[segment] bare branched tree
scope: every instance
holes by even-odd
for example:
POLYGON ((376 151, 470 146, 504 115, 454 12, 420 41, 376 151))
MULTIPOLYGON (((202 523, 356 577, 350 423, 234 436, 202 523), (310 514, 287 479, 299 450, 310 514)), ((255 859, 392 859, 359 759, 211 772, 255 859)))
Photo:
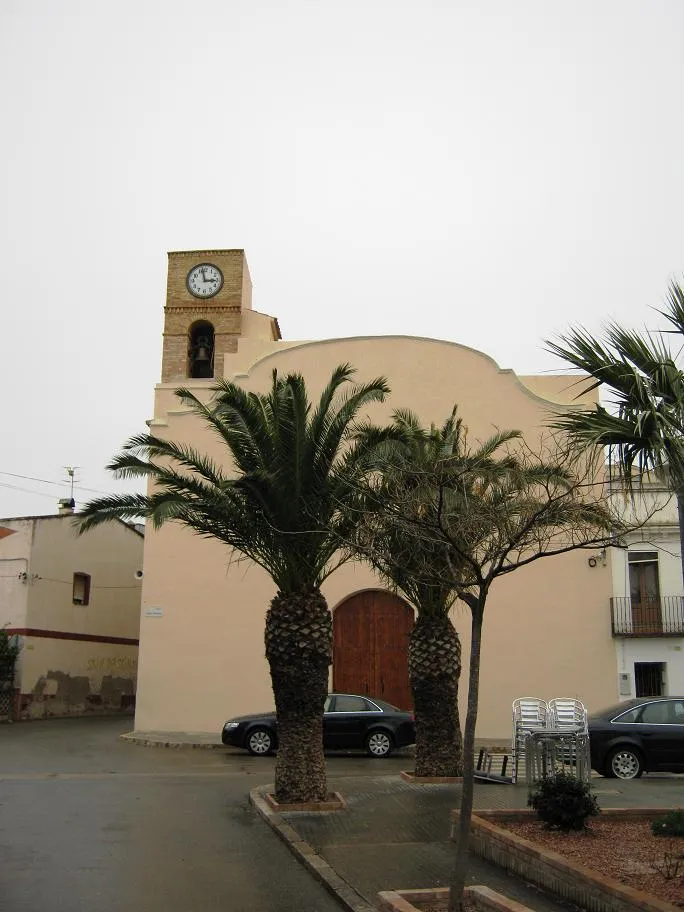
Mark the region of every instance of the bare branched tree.
POLYGON ((458 838, 449 907, 450 912, 461 908, 467 868, 467 848, 473 800, 475 727, 477 719, 482 628, 488 595, 497 580, 539 560, 576 550, 609 547, 629 529, 606 497, 596 461, 585 451, 568 449, 564 441, 550 437, 533 452, 518 431, 501 431, 472 449, 454 411, 441 430, 422 431, 415 417, 407 413, 395 413, 396 440, 376 450, 374 471, 368 474, 351 505, 356 512, 354 535, 346 545, 357 556, 369 562, 417 604, 429 592, 442 611, 454 596, 466 604, 471 614, 471 647, 464 745, 464 777, 458 838))

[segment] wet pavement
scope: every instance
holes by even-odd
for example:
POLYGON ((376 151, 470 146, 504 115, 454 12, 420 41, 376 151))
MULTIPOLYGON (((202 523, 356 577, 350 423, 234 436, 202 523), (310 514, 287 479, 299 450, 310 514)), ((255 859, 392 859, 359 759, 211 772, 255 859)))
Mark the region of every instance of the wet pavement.
MULTIPOLYGON (((398 775, 412 763, 407 753, 379 761, 360 755, 328 755, 329 786, 343 793, 349 808, 341 812, 278 815, 290 832, 290 847, 268 827, 248 800, 248 794, 273 782, 274 759, 253 757, 233 749, 196 750, 147 747, 121 740, 118 735, 131 729, 131 719, 73 719, 0 725, 0 911, 7 912, 188 912, 337 912, 342 906, 311 873, 324 865, 361 908, 375 905, 378 890, 448 885, 454 851, 449 839, 450 812, 460 801, 460 784, 413 785, 398 775), (315 863, 307 870, 290 850, 298 839, 311 845, 315 863)), ((684 803, 684 777, 647 776, 631 783, 597 778, 593 782, 601 807, 674 807, 684 803)), ((484 883, 539 912, 559 912, 567 908, 479 859, 471 859, 469 883, 484 883)), ((524 807, 528 793, 524 786, 477 784, 475 808, 524 807)), ((207 747, 211 736, 194 742, 207 747)), ((192 745, 190 735, 177 742, 192 745)))
MULTIPOLYGON (((340 905, 294 858, 248 803, 248 791, 256 784, 273 782, 273 758, 252 758, 242 752, 152 749, 117 740, 120 733, 131 729, 131 719, 70 719, 0 725, 0 911, 5 912, 216 912, 251 910, 270 912, 339 912, 340 905)), ((373 766, 366 758, 341 757, 331 765, 345 764, 350 771, 373 766)))

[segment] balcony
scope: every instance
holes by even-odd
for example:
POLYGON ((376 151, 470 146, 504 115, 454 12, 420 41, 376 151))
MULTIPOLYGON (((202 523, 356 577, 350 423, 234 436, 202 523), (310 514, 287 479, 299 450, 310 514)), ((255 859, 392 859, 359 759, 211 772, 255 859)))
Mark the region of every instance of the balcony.
POLYGON ((651 599, 640 602, 634 602, 628 597, 611 598, 612 633, 614 637, 684 636, 684 596, 666 596, 658 599, 651 599))

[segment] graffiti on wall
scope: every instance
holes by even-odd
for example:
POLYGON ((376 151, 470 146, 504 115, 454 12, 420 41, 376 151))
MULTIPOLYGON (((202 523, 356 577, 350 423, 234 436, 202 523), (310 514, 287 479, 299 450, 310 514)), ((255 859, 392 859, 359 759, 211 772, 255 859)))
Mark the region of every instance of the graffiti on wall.
POLYGON ((100 658, 95 657, 87 659, 86 669, 90 672, 113 672, 111 671, 134 672, 137 670, 137 659, 130 657, 120 657, 100 658))

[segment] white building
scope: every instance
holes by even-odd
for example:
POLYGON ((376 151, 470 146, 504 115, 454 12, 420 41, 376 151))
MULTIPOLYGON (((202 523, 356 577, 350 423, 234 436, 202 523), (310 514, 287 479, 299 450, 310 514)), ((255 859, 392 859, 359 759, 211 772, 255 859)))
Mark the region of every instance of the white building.
MULTIPOLYGON (((640 530, 625 537, 626 550, 614 548, 610 556, 613 587, 611 603, 611 623, 616 652, 620 699, 643 696, 684 694, 684 604, 679 525, 676 498, 662 481, 652 478, 634 496, 634 502, 625 501, 628 514, 648 517, 640 530)), ((623 492, 615 492, 614 497, 625 497, 623 492)), ((600 563, 605 557, 597 555, 595 559, 600 563)))

